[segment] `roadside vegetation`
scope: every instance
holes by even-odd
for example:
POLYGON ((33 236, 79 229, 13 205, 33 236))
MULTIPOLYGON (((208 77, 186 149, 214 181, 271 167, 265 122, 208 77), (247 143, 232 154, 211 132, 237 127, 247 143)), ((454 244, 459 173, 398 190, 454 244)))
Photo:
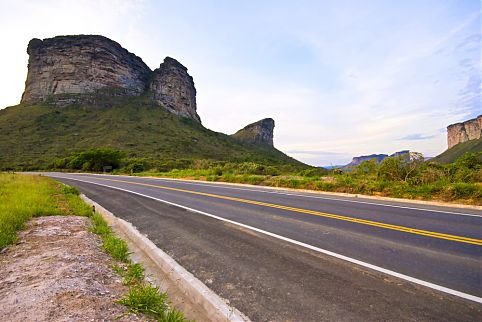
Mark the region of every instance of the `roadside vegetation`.
POLYGON ((366 161, 355 167, 328 170, 323 168, 304 166, 289 163, 285 164, 265 164, 252 161, 240 162, 217 161, 206 159, 155 160, 142 158, 129 158, 121 151, 109 149, 90 149, 83 152, 73 154, 67 158, 57 160, 51 168, 62 171, 88 171, 99 172, 105 165, 112 166, 113 174, 126 174, 144 176, 153 176, 222 182, 239 183, 298 189, 371 195, 426 200, 434 200, 482 205, 482 152, 467 152, 451 163, 443 164, 436 161, 425 161, 422 154, 413 152, 408 155, 389 157, 378 163, 374 160, 366 161))
POLYGON ((138 314, 141 313, 151 317, 157 321, 168 322, 187 322, 181 312, 175 309, 169 307, 166 293, 162 292, 156 287, 144 281, 144 268, 138 263, 133 263, 129 258, 129 252, 128 247, 125 241, 115 236, 111 229, 98 213, 93 213, 91 217, 93 224, 91 231, 97 234, 102 238, 104 250, 114 258, 120 262, 114 266, 114 270, 123 277, 123 283, 129 287, 128 293, 121 299, 117 302, 128 307, 130 312, 138 314))
POLYGON ((292 164, 270 165, 253 162, 228 162, 203 159, 193 160, 182 159, 170 162, 131 158, 122 158, 122 153, 103 149, 92 149, 85 152, 72 155, 64 164, 71 168, 81 170, 95 170, 89 167, 94 164, 99 164, 97 160, 103 160, 104 164, 114 164, 113 173, 146 176, 153 176, 222 182, 240 183, 288 188, 394 197, 427 200, 436 200, 481 205, 482 201, 482 152, 467 152, 451 163, 443 164, 429 160, 425 161, 422 154, 413 152, 408 155, 389 157, 379 163, 374 160, 366 161, 355 167, 328 170, 323 168, 309 167, 300 167, 292 164), (71 167, 72 163, 78 166, 71 167))
POLYGON ((47 177, 6 173, 0 173, 0 250, 13 243, 17 240, 17 232, 24 228, 24 224, 33 217, 59 215, 77 215, 89 217, 92 221, 91 231, 101 236, 103 249, 115 259, 117 263, 114 267, 115 271, 123 277, 124 284, 129 286, 129 292, 117 302, 128 307, 129 312, 144 314, 153 318, 157 321, 187 322, 182 313, 170 307, 165 293, 145 281, 143 268, 140 264, 131 262, 127 245, 125 241, 115 236, 111 229, 99 214, 92 212, 92 208, 85 203, 79 196, 79 192, 76 188, 64 185, 47 177))
POLYGON ((300 171, 291 171, 273 166, 268 166, 251 162, 238 164, 213 162, 202 160, 197 161, 191 168, 166 171, 146 171, 134 174, 146 176, 154 176, 223 182, 242 183, 278 187, 347 193, 372 195, 425 200, 437 200, 482 205, 482 152, 464 154, 453 163, 441 164, 424 160, 423 156, 419 153, 412 153, 408 156, 389 157, 378 163, 374 160, 366 161, 358 166, 350 168, 328 170, 320 168, 305 169, 300 171))
POLYGON ((45 177, 0 173, 0 249, 15 242, 17 238, 16 232, 24 227, 24 223, 33 217, 41 216, 56 215, 75 214, 85 216, 90 214, 90 208, 77 197, 73 197, 70 189, 45 177))

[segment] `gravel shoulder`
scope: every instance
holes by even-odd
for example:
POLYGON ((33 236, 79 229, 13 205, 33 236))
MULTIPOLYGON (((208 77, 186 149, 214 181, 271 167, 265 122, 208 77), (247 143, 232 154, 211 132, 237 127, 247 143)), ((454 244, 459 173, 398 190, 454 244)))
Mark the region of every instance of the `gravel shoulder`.
POLYGON ((26 229, 20 232, 18 242, 5 250, 0 256, 0 321, 147 321, 145 317, 127 313, 127 308, 114 302, 127 292, 128 288, 122 284, 122 279, 113 270, 114 260, 102 250, 100 238, 89 231, 90 219, 85 217, 71 216, 48 216, 31 219, 26 225, 26 229))

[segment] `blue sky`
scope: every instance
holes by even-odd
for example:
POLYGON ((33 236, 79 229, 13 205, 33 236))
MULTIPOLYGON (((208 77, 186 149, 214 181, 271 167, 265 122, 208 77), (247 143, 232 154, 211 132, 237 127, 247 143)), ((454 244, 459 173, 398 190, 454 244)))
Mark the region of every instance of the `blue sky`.
POLYGON ((167 55, 176 58, 186 66, 193 77, 198 91, 198 111, 205 126, 216 131, 231 133, 251 122, 269 116, 276 120, 274 144, 281 150, 309 164, 324 165, 348 163, 352 156, 376 153, 392 153, 406 148, 432 157, 446 149, 446 125, 481 115, 481 9, 479 0, 395 1, 133 1, 112 0, 46 1, 1 0, 0 31, 3 43, 0 63, 2 68, 0 106, 14 105, 19 101, 25 81, 27 60, 26 45, 31 38, 46 38, 62 34, 102 34, 117 41, 127 49, 141 57, 154 70, 167 55))

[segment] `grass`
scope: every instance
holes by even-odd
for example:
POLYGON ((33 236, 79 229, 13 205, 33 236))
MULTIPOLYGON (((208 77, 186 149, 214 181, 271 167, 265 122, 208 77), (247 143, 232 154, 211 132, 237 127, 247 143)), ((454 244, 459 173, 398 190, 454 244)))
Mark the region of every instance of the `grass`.
POLYGON ((144 279, 144 268, 139 263, 135 263, 128 266, 126 273, 124 275, 124 283, 125 285, 138 284, 144 279))
POLYGON ((125 241, 115 236, 112 230, 98 213, 93 213, 91 217, 93 225, 91 231, 99 235, 103 241, 102 248, 121 264, 114 265, 114 271, 123 277, 123 284, 129 286, 129 290, 127 294, 117 302, 129 308, 129 312, 137 314, 140 313, 145 314, 161 322, 187 322, 182 313, 174 309, 169 307, 166 293, 159 290, 159 289, 144 281, 144 269, 141 264, 132 262, 129 258, 129 252, 128 247, 125 241))
POLYGON ((148 284, 137 284, 132 286, 127 295, 118 302, 128 307, 129 307, 131 312, 136 313, 142 313, 152 317, 158 321, 167 322, 188 322, 180 311, 174 309, 170 309, 167 303, 167 295, 159 290, 158 288, 148 284))
POLYGON ((208 163, 204 167, 160 172, 151 171, 138 173, 135 175, 164 177, 249 184, 297 189, 383 196, 401 198, 455 202, 469 204, 482 205, 482 152, 464 154, 451 164, 439 164, 431 162, 406 161, 393 159, 379 163, 369 161, 348 171, 315 169, 296 171, 275 171, 281 168, 263 166, 258 164, 248 163, 234 165, 229 163, 223 165, 208 163))
POLYGON ((88 216, 91 212, 90 208, 78 198, 78 192, 68 189, 63 189, 61 184, 49 178, 37 176, 23 175, 4 173, 0 173, 0 250, 10 244, 14 243, 17 239, 16 232, 24 227, 24 223, 33 217, 53 215, 62 215, 74 213, 80 215, 88 216))
POLYGON ((91 217, 92 225, 91 231, 101 236, 103 249, 115 259, 123 265, 124 269, 119 265, 115 265, 114 270, 124 278, 124 284, 129 286, 129 292, 118 302, 127 306, 130 312, 143 313, 152 317, 158 321, 181 322, 187 321, 180 312, 169 307, 167 300, 167 295, 155 287, 144 281, 144 268, 138 263, 132 263, 129 258, 129 251, 125 241, 115 236, 112 230, 98 213, 93 213, 92 208, 85 203, 79 196, 79 192, 76 188, 64 185, 47 177, 5 173, 0 173, 0 250, 13 243, 17 240, 17 232, 23 228, 26 221, 37 216, 60 215, 78 215, 91 217))
POLYGON ((0 110, 0 169, 8 169, 27 170, 52 167, 54 160, 67 157, 73 152, 79 152, 91 148, 110 148, 124 151, 129 158, 147 159, 156 162, 159 167, 183 163, 179 160, 190 162, 196 159, 209 159, 241 162, 252 161, 271 164, 286 164, 303 165, 274 148, 245 145, 228 135, 209 130, 193 120, 177 116, 154 104, 145 96, 140 97, 110 97, 114 101, 92 104, 74 105, 62 107, 45 104, 12 106, 0 110))
POLYGON ((91 229, 92 232, 98 234, 101 238, 103 243, 102 244, 103 249, 115 259, 119 261, 129 263, 129 252, 128 247, 125 241, 115 236, 111 229, 103 219, 100 214, 94 213, 91 217, 93 225, 91 229))
POLYGON ((482 138, 460 143, 445 151, 431 160, 431 161, 445 164, 454 162, 458 158, 467 152, 478 152, 482 151, 482 138))

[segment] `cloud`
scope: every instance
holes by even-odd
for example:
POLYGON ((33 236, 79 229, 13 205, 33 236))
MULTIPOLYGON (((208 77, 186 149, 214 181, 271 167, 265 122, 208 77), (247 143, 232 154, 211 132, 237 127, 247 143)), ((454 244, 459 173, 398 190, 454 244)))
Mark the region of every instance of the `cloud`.
POLYGON ((294 154, 304 154, 308 155, 325 156, 338 156, 343 155, 343 153, 335 152, 322 151, 306 150, 289 150, 285 152, 287 153, 294 154))
POLYGON ((378 151, 409 150, 422 152, 427 155, 437 155, 446 148, 446 126, 480 114, 480 73, 480 4, 477 0, 461 6, 457 1, 439 0, 406 2, 304 1, 300 4, 287 1, 202 2, 185 0, 181 7, 177 1, 80 0, 76 1, 59 0, 45 1, 5 0, 0 15, 0 36, 8 46, 1 52, 0 107, 18 103, 25 83, 27 57, 25 50, 30 37, 40 38, 63 34, 93 33, 104 34, 141 57, 153 69, 168 55, 177 58, 188 68, 196 83, 199 113, 206 127, 231 134, 249 123, 265 117, 273 117, 276 123, 274 140, 276 147, 305 162, 315 165, 348 163, 352 156, 370 154, 378 151))
POLYGON ((404 137, 400 138, 400 140, 425 140, 430 139, 435 137, 435 135, 425 135, 418 133, 414 133, 416 134, 411 134, 404 137))

